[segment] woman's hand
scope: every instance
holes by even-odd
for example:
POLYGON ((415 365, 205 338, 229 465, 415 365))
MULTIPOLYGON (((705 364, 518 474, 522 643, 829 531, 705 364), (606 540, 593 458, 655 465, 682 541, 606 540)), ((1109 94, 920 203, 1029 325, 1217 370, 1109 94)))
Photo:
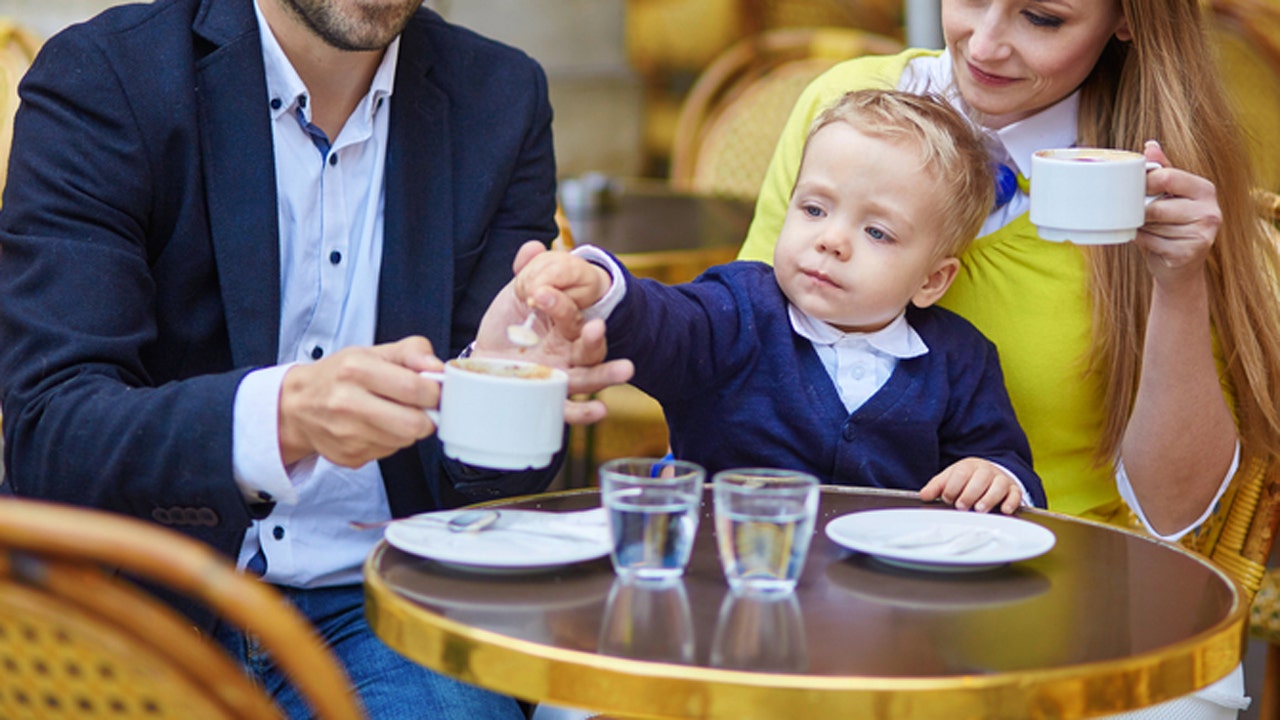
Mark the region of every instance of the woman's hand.
POLYGON ((1158 142, 1151 140, 1144 147, 1145 158, 1162 166, 1149 172, 1147 178, 1147 194, 1163 196, 1147 205, 1146 223, 1138 233, 1136 241, 1146 257, 1148 269, 1159 286, 1170 288, 1189 279, 1203 280, 1203 268, 1222 221, 1222 216, 1213 183, 1206 179, 1170 166, 1168 159, 1158 142))

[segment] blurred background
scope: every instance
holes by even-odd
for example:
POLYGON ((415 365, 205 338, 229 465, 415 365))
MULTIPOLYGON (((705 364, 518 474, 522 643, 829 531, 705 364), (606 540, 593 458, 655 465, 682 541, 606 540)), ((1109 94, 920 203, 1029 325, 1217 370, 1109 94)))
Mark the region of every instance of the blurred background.
MULTIPOLYGON (((452 21, 521 48, 540 61, 548 73, 553 104, 556 110, 555 130, 560 171, 565 176, 595 171, 617 176, 665 177, 680 104, 702 70, 736 41, 769 28, 828 26, 854 27, 903 38, 902 0, 428 0, 427 4, 452 21)), ((44 39, 69 24, 83 20, 116 3, 110 0, 0 0, 0 14, 44 39)))

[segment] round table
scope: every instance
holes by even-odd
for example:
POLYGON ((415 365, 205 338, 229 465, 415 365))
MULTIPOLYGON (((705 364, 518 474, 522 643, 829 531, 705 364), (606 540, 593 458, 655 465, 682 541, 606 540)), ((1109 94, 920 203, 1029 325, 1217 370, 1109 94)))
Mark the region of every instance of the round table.
MULTIPOLYGON (((979 573, 938 573, 898 569, 836 545, 822 533, 827 522, 846 513, 893 507, 951 508, 921 504, 912 493, 823 487, 817 529, 795 595, 768 601, 729 594, 716 553, 710 495, 706 495, 692 559, 681 583, 654 587, 617 583, 607 557, 538 574, 482 574, 450 568, 381 543, 366 561, 366 614, 375 632, 389 645, 422 665, 470 683, 527 699, 583 707, 619 716, 686 718, 1079 718, 1143 707, 1196 690, 1228 674, 1241 660, 1248 612, 1239 586, 1211 563, 1174 545, 1120 529, 1044 511, 1021 511, 1019 517, 1047 528, 1057 536, 1054 549, 1039 557, 979 573)), ((596 488, 520 498, 503 506, 560 511, 598 507, 596 488)))

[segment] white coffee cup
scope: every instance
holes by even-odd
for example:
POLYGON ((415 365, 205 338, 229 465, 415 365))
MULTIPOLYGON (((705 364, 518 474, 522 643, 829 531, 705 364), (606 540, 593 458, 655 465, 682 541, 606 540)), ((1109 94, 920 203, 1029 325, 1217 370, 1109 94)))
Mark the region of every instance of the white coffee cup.
POLYGON ((1145 205, 1157 198, 1145 194, 1147 171, 1160 165, 1149 163, 1142 154, 1123 150, 1092 148, 1041 149, 1032 156, 1030 186, 1030 219, 1042 239, 1086 245, 1117 244, 1131 241, 1145 221, 1145 205))
POLYGON ((491 469, 516 470, 546 467, 564 443, 564 403, 567 397, 568 377, 565 371, 529 362, 490 358, 461 358, 447 362, 443 373, 420 373, 442 384, 440 409, 426 411, 434 422, 446 455, 470 465, 491 469))

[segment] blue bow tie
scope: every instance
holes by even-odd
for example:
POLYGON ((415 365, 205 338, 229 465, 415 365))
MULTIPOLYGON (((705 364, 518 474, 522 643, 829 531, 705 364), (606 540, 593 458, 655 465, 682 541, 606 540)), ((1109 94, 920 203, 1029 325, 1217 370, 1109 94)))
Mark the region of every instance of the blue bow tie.
POLYGON ((993 163, 992 167, 995 190, 995 198, 993 211, 1009 203, 1018 191, 1018 182, 1017 173, 1007 165, 1000 163, 993 163))

